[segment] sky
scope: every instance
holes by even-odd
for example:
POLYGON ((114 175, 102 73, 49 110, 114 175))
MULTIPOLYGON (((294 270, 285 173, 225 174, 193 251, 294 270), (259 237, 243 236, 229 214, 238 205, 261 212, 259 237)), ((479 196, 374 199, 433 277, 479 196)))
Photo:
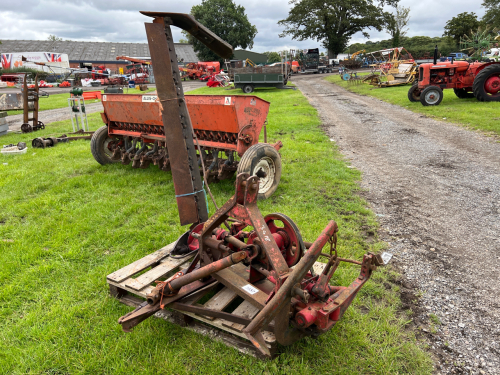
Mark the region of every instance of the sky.
MULTIPOLYGON (((148 0, 143 2, 136 0, 21 0, 17 1, 7 0, 0 0, 0 39, 16 39, 43 40, 52 34, 67 40, 114 42, 147 42, 143 24, 151 19, 140 14, 139 10, 189 13, 192 6, 201 3, 201 0, 148 0)), ((321 48, 321 42, 314 40, 298 41, 288 38, 279 38, 279 34, 283 31, 283 27, 278 25, 278 21, 286 18, 291 7, 286 0, 234 0, 235 3, 244 6, 249 20, 258 30, 252 51, 257 52, 312 48, 321 48)), ((483 16, 485 10, 481 6, 482 0, 400 0, 400 4, 411 9, 408 36, 441 36, 444 31, 444 26, 448 20, 462 12, 475 12, 479 18, 483 16)), ((351 43, 363 43, 369 40, 376 41, 390 38, 389 34, 372 29, 367 31, 370 35, 369 39, 364 38, 360 32, 352 37, 351 43)), ((179 29, 173 27, 174 41, 183 38, 179 29)))

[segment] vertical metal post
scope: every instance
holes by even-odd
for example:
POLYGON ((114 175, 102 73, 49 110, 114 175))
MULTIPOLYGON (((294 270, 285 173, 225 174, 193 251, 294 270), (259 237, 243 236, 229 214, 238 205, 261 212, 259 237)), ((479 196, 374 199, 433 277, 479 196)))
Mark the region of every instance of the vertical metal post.
POLYGON ((28 95, 28 88, 27 84, 26 75, 23 84, 23 123, 26 124, 28 123, 29 119, 29 115, 28 110, 29 112, 28 95))
POLYGON ((172 23, 171 19, 167 17, 156 17, 152 23, 145 23, 146 30, 153 68, 155 72, 156 85, 164 127, 179 213, 181 225, 207 221, 208 217, 208 212, 199 169, 197 162, 197 156, 192 134, 193 130, 182 87, 172 35, 170 27, 172 23))
MULTIPOLYGON (((34 104, 33 111, 33 129, 35 129, 38 125, 38 121, 39 101, 39 91, 38 78, 38 74, 36 74, 35 79, 35 87, 32 93, 34 102, 32 103, 34 104)), ((25 80, 26 82, 27 75, 25 75, 25 80)))

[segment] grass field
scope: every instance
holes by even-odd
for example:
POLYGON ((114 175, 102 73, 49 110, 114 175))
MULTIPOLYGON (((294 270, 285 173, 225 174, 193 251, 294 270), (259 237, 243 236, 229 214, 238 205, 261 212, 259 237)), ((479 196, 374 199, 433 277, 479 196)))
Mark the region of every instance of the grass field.
MULTIPOLYGON (((47 98, 43 97, 39 99, 39 111, 49 110, 53 109, 62 108, 68 108, 68 99, 70 96, 69 92, 63 94, 57 94, 51 95, 47 98)), ((138 89, 130 89, 124 88, 124 93, 131 94, 136 94, 153 91, 155 90, 155 88, 151 88, 145 91, 141 91, 138 89)), ((8 115, 22 114, 24 110, 12 110, 7 112, 8 115)), ((92 99, 85 102, 90 103, 98 102, 101 100, 92 99)), ((105 90, 100 90, 102 94, 105 90)), ((96 91, 99 90, 97 87, 96 91)))
POLYGON ((419 102, 409 102, 407 95, 410 85, 382 88, 377 88, 367 84, 351 84, 341 79, 339 75, 332 75, 325 79, 351 91, 359 94, 372 96, 384 101, 401 106, 414 112, 420 113, 437 120, 444 120, 462 125, 468 128, 479 130, 492 134, 500 135, 500 108, 498 102, 479 102, 476 98, 464 99, 459 99, 454 93, 452 89, 443 90, 444 97, 441 103, 437 106, 424 106, 419 102))
MULTIPOLYGON (((431 374, 431 359, 409 326, 412 317, 402 310, 397 286, 391 282, 397 275, 387 268, 378 270, 359 294, 340 322, 330 331, 316 339, 304 339, 291 346, 279 348, 281 355, 273 361, 260 361, 198 334, 155 318, 148 319, 128 334, 122 332, 116 319, 132 310, 109 296, 106 275, 174 241, 186 228, 180 228, 171 175, 153 167, 143 170, 117 164, 101 166, 92 158, 88 141, 78 141, 46 149, 31 149, 23 156, 0 156, 0 333, 0 374, 139 374, 417 374, 431 374)), ((291 217, 298 225, 306 242, 314 240, 331 218, 339 224, 339 252, 342 256, 360 259, 367 250, 378 251, 385 246, 376 239, 377 224, 375 216, 357 194, 360 172, 349 167, 335 146, 321 130, 318 115, 299 91, 283 90, 257 90, 255 94, 272 103, 268 119, 269 142, 282 141, 283 174, 280 186, 271 199, 258 203, 262 213, 281 212, 291 217)), ((234 179, 210 186, 219 205, 223 204, 234 192, 234 179)), ((358 275, 358 269, 348 264, 337 271, 333 282, 346 286, 358 275)), ((66 132, 71 128, 69 120, 51 125, 35 135, 66 132)), ((29 141, 34 135, 10 134, 1 138, 4 144, 29 141)), ((89 114, 90 127, 93 131, 102 125, 100 114, 89 114)), ((222 89, 204 88, 190 93, 229 95, 222 89)), ((238 89, 232 95, 242 94, 238 89)))

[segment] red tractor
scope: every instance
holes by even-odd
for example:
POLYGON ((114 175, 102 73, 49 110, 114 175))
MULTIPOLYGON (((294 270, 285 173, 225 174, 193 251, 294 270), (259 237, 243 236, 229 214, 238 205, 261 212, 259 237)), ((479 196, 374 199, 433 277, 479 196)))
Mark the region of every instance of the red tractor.
POLYGON ((411 102, 415 102, 419 101, 425 106, 439 105, 443 98, 443 89, 452 88, 459 99, 476 97, 478 101, 500 101, 500 63, 493 62, 487 63, 478 62, 470 63, 466 61, 453 61, 437 62, 437 51, 435 51, 434 58, 434 63, 421 64, 419 67, 418 84, 416 83, 408 90, 408 97, 411 102))

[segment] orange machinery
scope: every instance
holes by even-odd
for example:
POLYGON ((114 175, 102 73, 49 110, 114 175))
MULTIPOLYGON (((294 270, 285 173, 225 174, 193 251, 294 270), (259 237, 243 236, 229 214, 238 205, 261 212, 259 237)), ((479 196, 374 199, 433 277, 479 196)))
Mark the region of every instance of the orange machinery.
MULTIPOLYGON (((278 151, 282 146, 281 142, 271 145, 259 142, 259 135, 265 125, 270 103, 255 96, 186 95, 185 99, 196 138, 198 152, 203 158, 205 171, 211 182, 229 178, 239 169, 240 162, 235 158, 256 158, 248 165, 259 166, 268 174, 269 184, 260 192, 267 197, 277 188, 281 172, 281 163, 278 151)), ((100 114, 106 126, 96 132, 103 131, 103 141, 96 140, 92 148, 94 156, 99 163, 104 164, 121 161, 124 165, 132 162, 134 168, 147 168, 151 163, 166 171, 170 170, 170 162, 165 140, 165 133, 160 110, 160 105, 156 95, 103 94, 102 101, 104 112, 100 114)), ((267 137, 264 129, 264 143, 267 137)), ((242 168, 249 163, 243 163, 242 168)))

